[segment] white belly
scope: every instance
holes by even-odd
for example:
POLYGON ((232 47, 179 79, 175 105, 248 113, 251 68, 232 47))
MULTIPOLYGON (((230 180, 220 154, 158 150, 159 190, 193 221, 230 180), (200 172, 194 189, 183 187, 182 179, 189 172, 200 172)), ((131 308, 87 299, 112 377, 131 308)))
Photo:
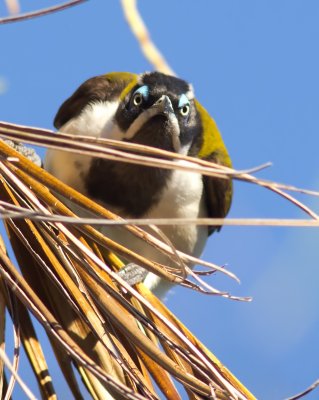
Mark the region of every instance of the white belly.
MULTIPOLYGON (((160 202, 142 217, 149 218, 195 218, 206 217, 207 215, 203 193, 203 187, 202 178, 199 174, 182 172, 178 170, 174 171, 170 180, 161 197, 160 202)), ((176 249, 199 258, 207 241, 208 231, 206 226, 189 225, 180 225, 158 226, 172 243, 176 249)), ((160 263, 172 265, 169 259, 159 251, 121 228, 105 227, 101 231, 109 237, 141 255, 147 258, 160 263)), ((144 283, 159 296, 163 296, 171 286, 168 281, 164 281, 150 272, 145 279, 144 283)), ((155 236, 156 234, 151 229, 144 228, 155 236)))

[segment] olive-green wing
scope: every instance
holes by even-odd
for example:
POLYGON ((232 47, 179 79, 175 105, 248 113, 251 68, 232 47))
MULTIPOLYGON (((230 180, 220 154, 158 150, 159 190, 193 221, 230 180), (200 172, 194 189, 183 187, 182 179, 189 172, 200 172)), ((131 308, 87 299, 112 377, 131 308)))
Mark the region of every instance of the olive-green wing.
MULTIPOLYGON (((204 188, 205 193, 208 216, 211 218, 225 218, 230 208, 232 197, 232 181, 230 180, 214 178, 214 177, 203 176, 204 188)), ((207 160, 212 162, 219 163, 218 154, 212 154, 211 158, 207 158, 207 160)), ((216 229, 218 232, 221 228, 221 226, 209 226, 209 234, 213 233, 216 229)))
MULTIPOLYGON (((199 158, 229 167, 231 167, 231 160, 220 133, 215 122, 204 108, 199 102, 195 101, 196 107, 201 117, 201 121, 204 134, 200 150, 198 154, 199 158)), ((206 204, 209 218, 225 218, 230 208, 233 190, 231 180, 205 176, 203 176, 204 189, 206 198, 206 204)), ((209 226, 209 234, 213 233, 215 230, 219 231, 222 227, 213 226, 209 226)))

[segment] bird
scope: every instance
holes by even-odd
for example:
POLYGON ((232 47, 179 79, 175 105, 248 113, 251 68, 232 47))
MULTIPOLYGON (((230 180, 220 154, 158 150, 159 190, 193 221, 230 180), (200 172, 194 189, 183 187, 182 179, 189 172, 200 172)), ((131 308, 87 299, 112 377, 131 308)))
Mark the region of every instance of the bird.
MULTIPOLYGON (((145 145, 213 162, 231 168, 231 159, 215 121, 195 97, 193 86, 185 80, 156 71, 138 74, 127 72, 113 72, 87 79, 61 106, 54 119, 54 126, 59 132, 111 139, 145 145)), ((233 191, 232 180, 206 176, 193 172, 150 167, 104 159, 48 148, 44 164, 45 169, 63 182, 124 218, 225 218, 231 206, 233 191)), ((176 249, 199 258, 209 236, 221 228, 216 226, 198 226, 194 224, 186 225, 165 225, 160 228, 176 249)), ((168 257, 125 230, 117 227, 103 226, 100 230, 114 240, 149 259, 167 265, 171 262, 168 257)), ((159 297, 164 297, 173 284, 150 272, 145 272, 143 283, 159 297)))

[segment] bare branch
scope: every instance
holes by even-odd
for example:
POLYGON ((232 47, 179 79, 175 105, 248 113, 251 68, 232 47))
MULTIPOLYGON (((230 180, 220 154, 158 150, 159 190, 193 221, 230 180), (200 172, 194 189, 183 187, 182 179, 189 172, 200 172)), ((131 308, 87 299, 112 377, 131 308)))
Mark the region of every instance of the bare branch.
POLYGON ((14 14, 18 14, 20 11, 20 7, 19 0, 5 0, 6 5, 9 13, 13 15, 14 14))
POLYGON ((3 18, 0 18, 0 25, 14 22, 18 22, 30 19, 37 17, 46 15, 51 14, 58 11, 61 11, 84 2, 88 0, 71 0, 66 2, 59 5, 54 6, 38 10, 22 14, 3 18))
POLYGON ((318 387, 319 387, 319 380, 316 380, 313 384, 304 391, 300 393, 286 399, 287 400, 297 400, 305 396, 314 390, 318 387))
POLYGON ((127 21, 140 46, 143 53, 146 58, 153 66, 157 70, 163 73, 170 75, 175 75, 174 71, 171 68, 166 61, 164 57, 157 48, 151 39, 149 33, 137 8, 136 0, 121 0, 124 14, 127 21))
POLYGON ((17 373, 16 369, 15 368, 11 363, 9 359, 6 354, 0 346, 0 357, 1 359, 14 377, 17 381, 26 395, 30 400, 36 400, 36 398, 35 396, 17 373))

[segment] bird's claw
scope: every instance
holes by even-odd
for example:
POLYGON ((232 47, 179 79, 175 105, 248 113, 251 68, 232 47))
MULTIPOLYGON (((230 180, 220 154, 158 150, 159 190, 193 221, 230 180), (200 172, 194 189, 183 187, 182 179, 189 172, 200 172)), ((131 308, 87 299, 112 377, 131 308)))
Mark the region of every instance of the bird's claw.
POLYGON ((42 162, 40 157, 33 148, 26 146, 20 142, 13 141, 9 139, 2 139, 5 143, 11 147, 22 155, 27 158, 35 164, 40 167, 42 166, 42 162))
POLYGON ((144 268, 134 263, 129 263, 123 267, 118 273, 119 276, 127 283, 131 286, 135 285, 144 281, 145 278, 148 273, 148 271, 144 268))

